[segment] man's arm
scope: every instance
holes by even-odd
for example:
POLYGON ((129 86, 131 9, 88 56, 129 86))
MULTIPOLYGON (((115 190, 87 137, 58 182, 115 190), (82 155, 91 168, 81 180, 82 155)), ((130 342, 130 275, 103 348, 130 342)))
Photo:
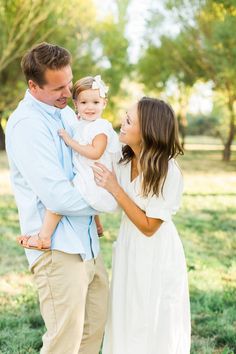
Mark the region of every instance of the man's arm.
POLYGON ((68 180, 61 165, 56 148, 56 144, 50 130, 44 125, 40 119, 29 119, 25 118, 16 124, 9 139, 10 141, 8 150, 13 160, 26 182, 29 186, 42 202, 46 208, 56 213, 69 216, 86 215, 94 215, 98 213, 88 205, 81 196, 78 190, 74 188, 68 180))

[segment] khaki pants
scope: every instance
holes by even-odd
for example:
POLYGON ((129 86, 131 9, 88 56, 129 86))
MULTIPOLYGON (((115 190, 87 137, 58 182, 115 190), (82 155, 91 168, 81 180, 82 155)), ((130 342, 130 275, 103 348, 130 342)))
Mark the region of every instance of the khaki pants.
POLYGON ((83 262, 78 254, 69 254, 58 251, 48 251, 43 254, 32 268, 39 295, 40 307, 41 313, 44 320, 47 331, 43 336, 43 345, 40 354, 98 354, 102 340, 107 314, 108 286, 108 280, 106 271, 102 260, 100 256, 95 259, 83 262))

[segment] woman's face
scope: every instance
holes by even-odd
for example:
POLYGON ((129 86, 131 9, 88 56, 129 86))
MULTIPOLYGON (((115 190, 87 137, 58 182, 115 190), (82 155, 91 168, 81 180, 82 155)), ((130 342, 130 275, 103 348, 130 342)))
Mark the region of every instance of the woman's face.
POLYGON ((121 126, 119 138, 120 142, 125 144, 129 146, 134 150, 135 149, 140 148, 141 140, 141 135, 139 122, 137 108, 137 104, 134 104, 125 114, 125 115, 122 120, 122 124, 121 126))

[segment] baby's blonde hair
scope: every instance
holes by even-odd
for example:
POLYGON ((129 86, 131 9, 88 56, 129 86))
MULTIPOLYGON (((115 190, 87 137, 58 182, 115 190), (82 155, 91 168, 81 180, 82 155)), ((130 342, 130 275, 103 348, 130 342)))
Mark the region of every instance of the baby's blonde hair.
POLYGON ((101 78, 101 77, 102 76, 98 75, 94 77, 90 76, 85 77, 77 81, 73 87, 72 92, 72 96, 73 100, 77 100, 79 94, 83 91, 90 89, 99 89, 99 93, 100 97, 105 98, 107 98, 108 87, 105 84, 101 78), (93 84, 95 83, 96 85, 94 86, 93 84))
POLYGON ((92 76, 89 76, 82 78, 75 83, 72 90, 72 96, 73 100, 77 100, 78 95, 83 91, 90 89, 91 89, 94 81, 94 78, 92 76))

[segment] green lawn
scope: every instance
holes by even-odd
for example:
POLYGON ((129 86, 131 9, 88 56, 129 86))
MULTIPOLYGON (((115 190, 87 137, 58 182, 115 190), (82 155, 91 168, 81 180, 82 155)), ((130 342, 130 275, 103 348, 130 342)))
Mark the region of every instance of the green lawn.
MULTIPOLYGON (((209 354, 216 353, 229 354, 236 353, 236 219, 236 151, 231 162, 227 164, 221 161, 221 151, 205 151, 194 150, 185 154, 179 161, 185 177, 185 191, 181 211, 175 216, 175 221, 180 233, 185 249, 188 267, 191 298, 192 322, 192 354, 209 354)), ((38 353, 41 345, 41 336, 44 331, 43 325, 38 308, 37 297, 31 276, 27 269, 27 265, 23 250, 16 245, 15 238, 19 231, 16 207, 9 186, 6 158, 4 154, 0 154, 0 272, 0 354, 15 354, 38 353)), ((120 214, 111 216, 106 214, 102 217, 106 231, 101 243, 103 253, 107 267, 110 272, 111 262, 111 245, 116 236, 119 225, 120 214)))

